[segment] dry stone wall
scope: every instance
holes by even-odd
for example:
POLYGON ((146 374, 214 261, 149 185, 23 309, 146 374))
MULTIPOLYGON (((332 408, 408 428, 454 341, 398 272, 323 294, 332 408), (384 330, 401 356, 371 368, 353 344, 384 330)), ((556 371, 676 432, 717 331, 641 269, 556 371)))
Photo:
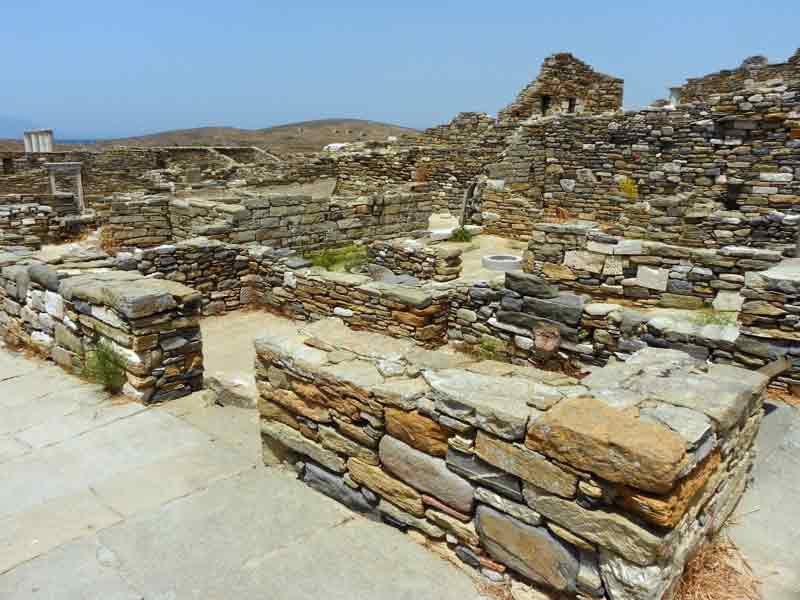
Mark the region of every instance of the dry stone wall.
POLYGON ((678 109, 647 109, 634 113, 585 117, 565 116, 542 119, 523 125, 511 141, 502 161, 487 167, 488 181, 483 193, 481 209, 490 232, 527 240, 531 232, 522 226, 526 220, 541 220, 541 214, 594 220, 608 225, 611 233, 694 246, 717 246, 751 237, 748 219, 777 212, 794 214, 800 195, 800 128, 800 90, 779 81, 743 92, 714 97, 712 104, 681 105, 678 109), (728 216, 740 220, 732 233, 729 227, 714 229, 704 225, 706 218, 716 215, 724 223, 728 216))
POLYGON ((743 287, 746 273, 768 269, 783 260, 781 254, 775 251, 741 246, 725 246, 718 249, 685 247, 650 241, 619 238, 609 235, 590 222, 562 223, 537 223, 524 261, 526 271, 539 274, 549 281, 572 291, 589 294, 593 297, 624 299, 630 304, 692 309, 709 308, 725 311, 737 310, 742 304, 737 292, 743 287))
POLYGON ((369 259, 372 263, 388 270, 397 275, 409 275, 420 280, 433 280, 439 282, 451 281, 457 279, 461 272, 461 248, 445 248, 427 244, 423 241, 406 239, 404 240, 380 241, 373 242, 367 249, 369 259))
POLYGON ((732 367, 707 365, 678 351, 648 349, 636 353, 627 363, 597 371, 579 383, 561 375, 444 352, 421 352, 408 342, 388 343, 347 329, 335 321, 323 320, 308 327, 297 338, 260 338, 256 343, 256 375, 265 461, 292 463, 305 483, 354 510, 404 530, 413 529, 449 549, 467 565, 500 580, 508 575, 569 597, 624 598, 659 598, 671 591, 693 551, 722 526, 744 490, 752 460, 752 443, 759 426, 765 376, 732 367))
POLYGON ((697 78, 689 78, 687 83, 677 89, 679 101, 683 103, 706 101, 711 95, 725 94, 749 87, 754 87, 770 80, 779 79, 789 81, 800 80, 800 48, 795 53, 787 62, 770 64, 766 58, 762 56, 749 57, 736 69, 724 70, 697 78))
POLYGON ((202 340, 199 325, 200 295, 186 286, 168 281, 144 278, 138 274, 112 270, 114 261, 103 255, 75 257, 75 261, 51 265, 34 260, 28 252, 0 253, 0 333, 9 345, 33 348, 67 369, 79 372, 83 370, 87 357, 100 343, 109 346, 122 364, 126 381, 122 392, 145 402, 158 402, 180 397, 202 388, 203 376, 202 340))
POLYGON ((615 112, 622 108, 623 91, 624 83, 622 79, 596 72, 590 66, 568 53, 560 53, 547 57, 543 63, 538 77, 524 88, 513 102, 498 114, 499 121, 507 125, 518 124, 531 118, 543 117, 550 114, 569 113, 594 113, 615 112))

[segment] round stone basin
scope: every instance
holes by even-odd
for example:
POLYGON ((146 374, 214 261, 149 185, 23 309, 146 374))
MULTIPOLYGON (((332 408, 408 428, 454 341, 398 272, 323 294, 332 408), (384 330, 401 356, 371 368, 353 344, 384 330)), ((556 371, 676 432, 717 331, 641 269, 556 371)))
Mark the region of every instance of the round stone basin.
POLYGON ((522 259, 520 256, 500 254, 490 255, 482 256, 482 264, 485 269, 495 271, 505 272, 519 270, 522 268, 522 259))

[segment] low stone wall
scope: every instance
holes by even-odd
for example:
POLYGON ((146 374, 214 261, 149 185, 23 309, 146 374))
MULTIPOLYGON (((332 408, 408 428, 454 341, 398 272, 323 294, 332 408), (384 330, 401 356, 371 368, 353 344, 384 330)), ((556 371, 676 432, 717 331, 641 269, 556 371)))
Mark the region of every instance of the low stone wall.
POLYGON ((0 195, 0 206, 22 204, 32 204, 48 206, 59 216, 74 214, 78 214, 78 207, 74 195, 65 193, 55 194, 26 193, 22 194, 0 195))
POLYGON ((441 352, 419 352, 409 341, 390 342, 349 331, 336 321, 318 321, 293 339, 264 337, 256 341, 256 375, 265 462, 290 462, 306 484, 375 520, 423 533, 433 543, 445 545, 466 564, 497 580, 512 577, 577 598, 659 598, 670 593, 692 553, 724 524, 745 488, 752 461, 752 445, 760 423, 765 376, 733 367, 705 364, 677 351, 648 349, 637 353, 627 362, 597 371, 579 383, 562 375, 441 352))
MULTIPOLYGON (((641 310, 624 304, 592 302, 590 296, 560 290, 535 274, 508 273, 504 282, 492 284, 478 282, 467 288, 455 288, 452 292, 448 325, 448 340, 463 344, 471 351, 488 358, 521 364, 545 365, 554 368, 578 369, 587 364, 604 365, 612 359, 626 360, 633 352, 647 347, 675 349, 686 352, 700 360, 757 370, 779 359, 790 359, 790 364, 772 380, 771 386, 784 389, 800 385, 800 340, 796 337, 793 318, 781 306, 786 299, 765 290, 744 288, 735 292, 737 312, 652 308, 641 310), (788 322, 780 323, 764 314, 789 316, 788 322), (765 296, 777 304, 766 306, 765 296)), ((776 282, 788 279, 786 273, 791 260, 764 272, 746 275, 757 286, 764 273, 773 273, 768 280, 773 289, 786 289, 789 284, 776 282)))
POLYGON ((169 198, 165 196, 143 196, 133 197, 120 195, 105 202, 100 212, 102 220, 107 223, 102 232, 104 247, 108 250, 116 250, 122 248, 147 248, 161 245, 172 241, 172 231, 169 207, 169 198))
POLYGON ((723 311, 737 311, 743 302, 737 291, 743 287, 745 273, 766 269, 780 262, 783 256, 777 251, 728 245, 717 250, 670 245, 657 242, 617 238, 592 227, 590 222, 562 224, 540 223, 536 225, 525 259, 526 270, 540 275, 566 289, 589 294, 596 298, 619 298, 631 304, 693 309, 711 307, 723 311))
POLYGON ((742 294, 745 300, 741 310, 740 320, 746 333, 759 338, 800 342, 800 259, 791 259, 764 271, 747 273, 742 294))
POLYGON ((440 293, 410 286, 378 282, 365 275, 327 271, 320 268, 309 267, 309 261, 288 253, 265 248, 249 249, 250 269, 241 297, 258 306, 264 306, 295 319, 305 320, 331 316, 340 317, 350 328, 375 331, 394 337, 409 338, 424 346, 437 346, 445 342, 450 295, 445 291, 440 293))
POLYGON ((374 241, 367 249, 369 259, 372 263, 383 267, 399 275, 407 274, 421 280, 432 280, 442 282, 450 281, 459 278, 461 271, 461 249, 448 249, 431 245, 426 245, 424 241, 412 240, 374 241))
POLYGON ((31 347, 69 370, 82 371, 87 355, 102 343, 111 347, 123 363, 126 377, 123 392, 144 402, 158 402, 184 396, 202 387, 203 371, 202 340, 199 326, 200 294, 175 282, 143 278, 140 274, 108 270, 114 261, 100 257, 85 261, 48 265, 32 259, 29 253, 0 253, 0 333, 10 345, 31 347))
POLYGON ((301 248, 306 250, 339 246, 350 242, 393 238, 421 233, 427 229, 432 203, 423 185, 410 184, 363 196, 316 198, 307 195, 242 193, 236 197, 214 201, 195 198, 171 198, 167 196, 123 196, 111 199, 102 211, 108 225, 105 236, 108 248, 138 247, 143 248, 199 237, 204 237, 237 244, 256 242, 275 247, 301 248))
POLYGON ((117 256, 117 267, 126 270, 136 270, 145 275, 183 283, 202 294, 203 315, 221 314, 245 306, 240 295, 246 276, 249 272, 249 259, 246 248, 204 238, 195 238, 173 244, 168 244, 132 253, 122 253, 117 256))

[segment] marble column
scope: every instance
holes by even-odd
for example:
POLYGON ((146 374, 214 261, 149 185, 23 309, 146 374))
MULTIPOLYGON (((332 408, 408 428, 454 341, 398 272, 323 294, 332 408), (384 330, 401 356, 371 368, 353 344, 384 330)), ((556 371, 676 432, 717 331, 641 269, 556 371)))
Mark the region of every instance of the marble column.
POLYGON ((24 138, 23 136, 24 146, 25 152, 28 153, 33 152, 32 137, 32 132, 24 132, 24 138))

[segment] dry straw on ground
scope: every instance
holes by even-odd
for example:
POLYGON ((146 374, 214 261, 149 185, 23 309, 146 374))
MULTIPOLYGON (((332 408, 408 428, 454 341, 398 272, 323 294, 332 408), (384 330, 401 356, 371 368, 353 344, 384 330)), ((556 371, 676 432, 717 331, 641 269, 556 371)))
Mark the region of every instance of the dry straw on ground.
POLYGON ((719 538, 705 545, 687 565, 675 596, 675 600, 761 600, 758 581, 735 545, 725 538, 719 538))

